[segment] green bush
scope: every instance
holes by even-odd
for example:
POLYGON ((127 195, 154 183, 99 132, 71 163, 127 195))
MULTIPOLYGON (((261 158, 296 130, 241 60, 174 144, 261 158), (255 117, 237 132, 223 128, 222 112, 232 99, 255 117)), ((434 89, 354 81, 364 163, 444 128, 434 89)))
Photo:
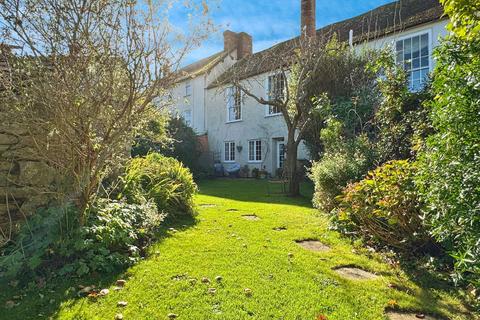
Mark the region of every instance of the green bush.
POLYGON ((126 170, 125 184, 123 193, 130 201, 140 203, 146 199, 152 199, 156 204, 159 211, 174 215, 185 213, 189 214, 193 214, 193 197, 198 189, 188 168, 184 167, 181 162, 175 159, 167 157, 157 153, 150 153, 144 158, 138 158, 132 159, 126 170))
POLYGON ((100 199, 88 209, 88 216, 86 225, 78 229, 68 241, 59 245, 57 254, 67 263, 61 268, 60 273, 75 273, 80 276, 93 272, 111 272, 118 268, 129 266, 141 259, 143 250, 155 238, 155 232, 165 218, 164 214, 158 212, 156 205, 152 202, 147 202, 140 204, 129 204, 123 201, 114 201, 107 199, 100 199))
POLYGON ((322 139, 326 145, 327 151, 319 161, 313 163, 309 176, 315 186, 315 190, 313 202, 316 207, 325 212, 330 212, 337 204, 336 198, 347 184, 360 180, 368 171, 373 166, 374 154, 373 149, 367 137, 363 135, 353 138, 346 139, 341 137, 342 124, 335 120, 330 120, 326 128, 322 130, 321 135, 322 139))
POLYGON ((113 201, 106 199, 99 199, 95 204, 91 205, 87 212, 87 219, 84 226, 79 226, 73 205, 66 208, 52 208, 41 210, 30 218, 23 226, 13 242, 8 246, 4 248, 0 260, 0 270, 4 272, 7 277, 17 277, 26 276, 30 274, 47 273, 53 270, 61 274, 74 274, 81 276, 93 272, 110 272, 120 267, 128 266, 140 259, 144 249, 154 237, 154 233, 164 219, 164 215, 158 213, 156 206, 152 201, 141 204, 128 204, 123 201, 113 201))
POLYGON ((431 124, 428 117, 427 109, 423 106, 425 101, 427 101, 431 98, 428 85, 421 92, 412 92, 408 90, 406 75, 404 68, 395 63, 395 59, 390 50, 385 50, 379 55, 379 59, 370 67, 383 76, 377 82, 377 86, 381 99, 372 120, 375 126, 375 132, 372 139, 375 143, 375 147, 377 151, 377 163, 382 164, 390 160, 409 159, 414 157, 419 145, 431 131, 431 124))
POLYGON ((405 253, 411 253, 417 251, 424 251, 430 247, 431 242, 422 222, 422 207, 414 181, 416 170, 414 165, 405 160, 390 161, 370 172, 367 177, 359 182, 348 185, 343 191, 342 195, 338 197, 339 203, 338 208, 334 210, 337 222, 342 229, 349 232, 354 232, 371 244, 389 247, 405 253))
POLYGON ((52 248, 56 248, 61 243, 66 241, 77 224, 78 214, 73 205, 62 208, 56 208, 40 209, 23 224, 14 238, 5 246, 1 248, 0 259, 0 271, 8 278, 18 277, 20 275, 30 274, 41 268, 45 264, 52 264, 53 255, 49 254, 52 248))
POLYGON ((459 280, 465 279, 480 287, 480 102, 480 21, 477 16, 480 5, 464 0, 445 0, 444 4, 447 13, 452 20, 450 28, 454 33, 437 50, 435 54, 437 62, 432 85, 435 98, 431 104, 431 116, 436 133, 427 139, 427 144, 420 157, 420 172, 418 183, 428 207, 427 221, 431 228, 432 234, 445 245, 456 260, 455 266, 459 280))
POLYGON ((201 153, 197 135, 193 129, 185 124, 184 118, 178 117, 171 117, 167 119, 163 116, 159 116, 157 120, 151 120, 142 135, 138 136, 134 145, 131 151, 132 157, 144 157, 152 152, 156 152, 166 156, 174 158, 178 160, 196 176, 200 175, 205 171, 200 165, 199 160, 201 153))

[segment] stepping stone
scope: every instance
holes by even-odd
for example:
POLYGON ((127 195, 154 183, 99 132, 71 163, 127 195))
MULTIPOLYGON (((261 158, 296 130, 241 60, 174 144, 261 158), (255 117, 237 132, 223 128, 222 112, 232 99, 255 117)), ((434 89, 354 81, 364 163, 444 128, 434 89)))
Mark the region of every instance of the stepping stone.
POLYGON ((232 208, 230 209, 228 209, 227 212, 236 212, 240 210, 232 208))
POLYGON ((272 229, 275 231, 283 231, 287 230, 287 228, 283 226, 282 227, 278 227, 272 229))
POLYGON ((354 267, 342 267, 334 269, 338 274, 344 278, 351 280, 367 280, 376 279, 378 276, 370 272, 354 267))
POLYGON ((248 215, 243 215, 242 217, 247 220, 254 221, 259 220, 261 219, 257 216, 252 214, 248 215))
POLYGON ((305 249, 317 252, 326 252, 330 250, 330 247, 317 240, 297 240, 296 243, 305 249))
POLYGON ((433 320, 438 320, 438 318, 434 318, 420 313, 404 313, 398 312, 390 311, 386 313, 387 318, 391 320, 416 320, 420 319, 433 320))
POLYGON ((208 208, 215 207, 218 205, 212 204, 200 204, 199 206, 203 208, 208 208))

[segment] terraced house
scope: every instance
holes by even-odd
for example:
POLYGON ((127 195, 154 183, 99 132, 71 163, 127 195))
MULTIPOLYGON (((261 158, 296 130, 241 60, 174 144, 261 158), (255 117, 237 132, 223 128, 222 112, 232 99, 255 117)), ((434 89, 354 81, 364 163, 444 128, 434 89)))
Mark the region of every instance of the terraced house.
MULTIPOLYGON (((221 162, 227 168, 233 164, 248 165, 250 169, 255 168, 264 169, 273 175, 282 167, 285 157, 285 143, 287 136, 287 128, 281 113, 274 107, 261 105, 254 99, 244 95, 241 91, 232 85, 232 74, 253 84, 252 93, 266 98, 283 90, 283 82, 279 80, 276 70, 260 63, 265 56, 280 53, 297 39, 286 41, 260 52, 252 53, 253 38, 245 32, 224 31, 224 50, 197 62, 187 66, 181 70, 182 76, 172 94, 176 102, 175 109, 198 134, 216 162, 221 162), (246 64, 259 66, 255 69, 242 69, 242 65, 246 64)), ((348 42, 356 51, 365 48, 381 48, 389 46, 394 50, 397 63, 403 65, 407 71, 411 90, 417 90, 422 87, 435 62, 432 58, 432 51, 439 43, 439 39, 447 34, 448 17, 443 15, 443 9, 437 0, 400 0, 380 7, 356 17, 329 25, 317 30, 315 26, 315 0, 302 0, 301 30, 308 30, 318 37, 330 37, 334 35, 341 41, 348 42)), ((305 146, 300 144, 299 159, 308 160, 310 156, 305 146)))

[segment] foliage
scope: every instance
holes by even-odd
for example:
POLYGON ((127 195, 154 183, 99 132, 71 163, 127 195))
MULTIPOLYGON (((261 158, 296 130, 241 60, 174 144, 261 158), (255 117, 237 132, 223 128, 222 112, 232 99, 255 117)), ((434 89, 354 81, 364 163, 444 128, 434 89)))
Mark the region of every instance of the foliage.
POLYGON ((315 206, 325 212, 329 212, 336 206, 337 202, 336 198, 347 184, 361 179, 368 171, 372 166, 374 155, 372 152, 372 147, 365 134, 353 139, 346 140, 339 137, 342 125, 337 121, 330 121, 326 128, 322 130, 321 136, 328 146, 329 150, 325 152, 321 159, 313 164, 310 173, 310 179, 315 183, 315 191, 313 201, 315 206))
POLYGON ((424 227, 422 219, 422 205, 414 181, 416 170, 414 165, 404 159, 388 162, 372 171, 361 181, 347 186, 338 198, 339 206, 335 211, 337 220, 342 229, 354 232, 371 243, 392 248, 404 253, 422 252, 430 244, 430 240, 424 227))
POLYGON ((94 272, 109 273, 118 268, 128 266, 139 260, 145 247, 154 239, 155 232, 162 222, 165 216, 163 213, 159 213, 156 206, 153 202, 147 202, 140 204, 129 204, 123 201, 114 201, 107 199, 100 199, 88 209, 88 217, 86 225, 77 230, 68 242, 59 244, 58 253, 62 258, 69 262, 61 268, 60 273, 74 273, 79 276, 94 272))
POLYGON ((428 138, 426 146, 420 157, 420 174, 418 182, 428 208, 426 219, 434 236, 445 244, 456 261, 457 279, 466 279, 476 286, 480 286, 480 169, 480 36, 479 4, 461 0, 444 0, 446 12, 452 19, 449 27, 453 33, 436 51, 437 66, 434 72, 433 91, 435 98, 430 105, 433 124, 436 133, 428 138))
POLYGON ((197 192, 197 187, 188 168, 185 168, 182 163, 175 159, 167 157, 157 153, 150 153, 144 158, 136 158, 132 159, 126 170, 124 194, 130 201, 140 203, 146 199, 153 199, 155 202, 159 211, 174 215, 178 215, 184 213, 193 214, 193 195, 197 192))
POLYGON ((100 199, 88 208, 88 218, 83 226, 78 226, 78 219, 74 207, 42 209, 30 218, 20 231, 12 244, 4 248, 0 261, 0 270, 4 271, 7 277, 28 278, 28 274, 47 274, 54 270, 59 274, 74 274, 81 276, 94 272, 111 272, 117 268, 128 266, 140 259, 142 251, 154 237, 154 233, 164 218, 164 214, 159 214, 153 201, 140 204, 129 204, 123 201, 112 201, 108 199, 100 199))
POLYGON ((375 128, 374 139, 378 156, 377 162, 381 164, 391 160, 412 158, 417 150, 421 147, 422 142, 425 138, 432 130, 428 115, 427 109, 423 107, 423 102, 430 99, 429 89, 428 84, 421 92, 413 92, 409 91, 407 84, 406 74, 402 66, 395 63, 393 54, 388 50, 383 50, 375 61, 367 67, 377 74, 381 74, 377 81, 377 87, 380 97, 380 101, 378 108, 375 112, 373 121, 375 128))
POLYGON ((175 158, 181 162, 195 175, 199 174, 202 169, 199 163, 199 159, 201 154, 197 136, 192 128, 185 124, 183 118, 174 116, 167 119, 164 116, 149 122, 146 134, 137 137, 135 144, 132 149, 132 157, 143 157, 152 152, 160 153, 166 156, 175 158))
POLYGON ((33 215, 22 226, 14 239, 8 244, 2 248, 0 258, 0 271, 4 272, 7 278, 12 278, 24 274, 32 273, 44 264, 49 264, 51 257, 49 253, 52 248, 57 246, 65 240, 76 225, 76 211, 73 206, 68 205, 63 208, 54 207, 46 209, 39 209, 37 213, 33 215))
POLYGON ((80 225, 85 222, 85 209, 98 190, 102 179, 124 163, 129 155, 124 146, 130 145, 137 132, 147 118, 150 109, 166 107, 166 95, 178 77, 177 69, 184 55, 208 33, 209 20, 205 10, 203 15, 195 15, 198 8, 187 0, 179 5, 196 17, 186 30, 179 32, 170 26, 168 13, 176 3, 119 0, 115 1, 86 1, 10 0, 0 2, 0 31, 3 37, 2 42, 18 47, 9 61, 7 70, 1 71, 10 74, 0 79, 2 90, 0 105, 2 117, 20 123, 20 127, 32 133, 32 154, 43 159, 68 179, 70 188, 61 191, 74 200, 78 210, 80 225))
POLYGON ((172 143, 172 138, 168 128, 169 119, 168 115, 162 112, 154 112, 152 115, 141 129, 141 130, 135 138, 135 142, 131 149, 131 157, 144 157, 151 152, 156 152, 160 153, 172 143))

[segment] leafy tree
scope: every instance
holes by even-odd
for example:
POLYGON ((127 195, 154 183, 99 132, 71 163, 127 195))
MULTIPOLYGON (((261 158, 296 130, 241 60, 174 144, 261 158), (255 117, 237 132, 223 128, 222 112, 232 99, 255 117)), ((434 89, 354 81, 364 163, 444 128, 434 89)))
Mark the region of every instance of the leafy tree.
MULTIPOLYGON (((168 15, 175 1, 161 1, 156 4, 150 1, 106 0, 65 1, 53 0, 0 0, 0 25, 5 41, 21 48, 8 64, 9 76, 2 77, 2 107, 2 118, 20 122, 26 128, 34 132, 36 151, 45 161, 71 180, 72 189, 67 196, 78 205, 81 225, 85 220, 86 207, 98 189, 101 181, 112 169, 128 157, 125 146, 130 145, 138 130, 144 123, 148 113, 154 106, 153 99, 164 97, 176 79, 178 66, 184 55, 208 33, 208 17, 195 14, 198 6, 184 0, 181 5, 192 13, 192 28, 184 33, 178 33, 168 21, 168 15)), ((166 99, 156 99, 161 108, 166 99)))
POLYGON ((428 139, 419 161, 420 171, 419 184, 428 206, 426 218, 432 229, 432 234, 447 245, 456 261, 455 266, 461 276, 468 279, 478 286, 480 282, 480 128, 480 22, 478 14, 480 10, 480 3, 466 0, 442 0, 446 12, 451 20, 448 28, 453 32, 436 51, 437 64, 434 74, 432 89, 435 96, 431 104, 431 116, 436 133, 428 139))
POLYGON ((197 135, 193 129, 185 123, 183 118, 175 116, 168 118, 163 115, 149 121, 147 126, 140 136, 137 136, 136 141, 131 151, 133 157, 141 156, 145 156, 150 152, 157 152, 169 157, 173 157, 181 162, 195 174, 200 170, 199 159, 201 153, 197 135))

